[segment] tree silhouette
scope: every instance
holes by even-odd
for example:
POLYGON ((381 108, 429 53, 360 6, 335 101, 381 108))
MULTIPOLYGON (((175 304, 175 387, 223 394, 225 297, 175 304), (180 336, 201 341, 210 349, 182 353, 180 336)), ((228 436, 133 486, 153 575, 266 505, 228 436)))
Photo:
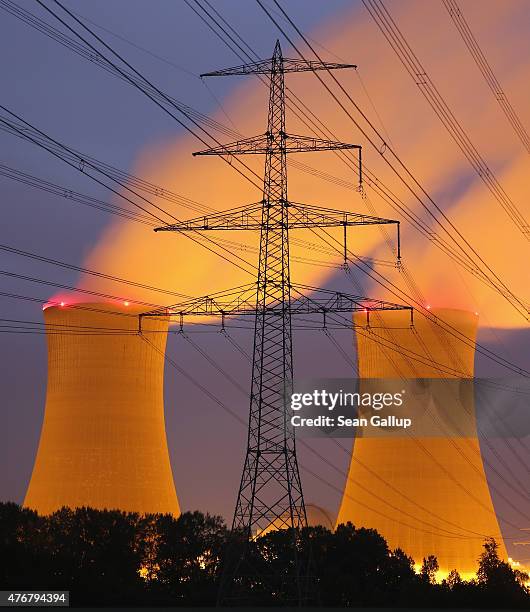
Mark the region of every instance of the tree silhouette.
MULTIPOLYGON (((220 517, 205 515, 199 512, 186 512, 177 519, 170 515, 153 515, 149 518, 155 523, 149 530, 149 558, 152 579, 146 581, 152 594, 169 600, 178 605, 212 605, 216 598, 218 574, 221 556, 228 534, 224 521, 220 517)), ((144 555, 144 563, 148 560, 144 555)))
POLYGON ((13 503, 1 503, 0 508, 0 532, 1 536, 0 565, 1 584, 14 588, 28 588, 29 584, 39 585, 48 557, 46 546, 42 539, 41 533, 44 523, 43 519, 34 512, 13 503))
POLYGON ((445 580, 447 587, 452 590, 458 588, 463 582, 461 577, 457 570, 452 569, 445 580))
POLYGON ((526 601, 528 606, 529 591, 525 586, 529 579, 528 574, 511 568, 509 564, 500 559, 498 552, 498 543, 492 538, 488 538, 483 545, 484 550, 479 559, 479 567, 477 573, 477 583, 484 595, 483 600, 493 606, 516 606, 526 601))
POLYGON ((74 510, 63 508, 50 516, 47 521, 47 537, 50 556, 50 569, 55 588, 68 589, 72 592, 71 601, 76 605, 78 597, 84 602, 96 605, 117 603, 123 600, 123 594, 126 593, 126 603, 133 603, 142 595, 143 585, 138 571, 141 561, 141 554, 136 545, 136 535, 139 518, 137 514, 106 510, 100 511, 89 508, 79 508, 74 510))
POLYGON ((436 584, 436 574, 439 570, 439 564, 437 559, 434 555, 430 555, 426 558, 423 558, 420 574, 421 578, 428 584, 436 584))
MULTIPOLYGON (((176 518, 170 515, 125 513, 116 510, 74 509, 64 508, 46 517, 12 503, 0 503, 0 588, 23 590, 70 590, 72 606, 98 605, 131 607, 152 605, 215 606, 223 555, 231 537, 222 518, 198 512, 187 512, 176 518)), ((476 580, 464 581, 454 569, 440 585, 435 582, 438 564, 435 556, 424 558, 420 574, 415 573, 413 559, 400 549, 391 551, 383 537, 373 529, 357 528, 348 522, 332 532, 323 527, 308 527, 296 541, 300 557, 312 559, 311 571, 317 583, 320 604, 335 607, 368 606, 392 607, 530 607, 530 593, 524 585, 529 576, 512 568, 499 558, 497 542, 488 539, 479 560, 476 580)), ((250 601, 264 605, 283 605, 292 597, 293 557, 293 533, 288 530, 275 530, 248 542, 248 560, 262 578, 243 576, 239 582, 242 603, 250 601)))

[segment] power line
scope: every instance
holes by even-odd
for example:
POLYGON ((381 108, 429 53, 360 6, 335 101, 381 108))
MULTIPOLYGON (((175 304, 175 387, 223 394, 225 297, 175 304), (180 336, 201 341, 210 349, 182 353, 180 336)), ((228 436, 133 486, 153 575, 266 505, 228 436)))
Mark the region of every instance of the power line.
MULTIPOLYGON (((158 223, 151 221, 149 217, 109 203, 29 174, 0 163, 0 175, 32 187, 61 197, 69 201, 78 203, 140 223, 154 228, 158 226, 158 223)), ((303 264, 336 269, 338 265, 326 260, 293 255, 293 260, 303 264)), ((257 247, 243 243, 218 238, 215 243, 244 251, 257 253, 257 247)), ((292 243, 304 248, 337 257, 335 252, 315 244, 295 239, 292 243)), ((357 256, 372 265, 385 266, 394 266, 393 262, 377 258, 357 256)))
MULTIPOLYGON (((116 195, 158 220, 164 225, 168 225, 168 222, 116 189, 88 171, 91 169, 115 183, 157 210, 177 221, 177 218, 134 190, 121 180, 109 173, 107 169, 100 167, 92 160, 84 158, 72 149, 52 138, 23 119, 18 115, 1 104, 0 108, 19 121, 18 125, 7 119, 0 117, 0 123, 19 135, 47 151, 68 165, 87 176, 116 195)), ((254 274, 240 264, 228 258, 202 242, 204 240, 219 247, 214 240, 206 236, 200 236, 200 239, 188 234, 188 238, 249 274, 254 274)), ((225 248, 220 248, 246 265, 252 266, 249 262, 225 248)))
MULTIPOLYGON (((395 209, 401 212, 420 232, 424 236, 480 280, 498 291, 498 287, 483 277, 482 270, 472 267, 449 247, 447 243, 426 226, 407 205, 399 200, 364 164, 363 169, 366 183, 377 192, 395 209)), ((243 61, 245 61, 240 52, 234 49, 212 26, 207 20, 204 15, 212 20, 243 54, 248 59, 252 61, 252 57, 248 54, 205 8, 201 6, 199 0, 194 0, 198 7, 203 11, 204 16, 191 6, 188 0, 185 1, 188 5, 216 36, 231 49, 233 53, 243 61)), ((287 104, 291 107, 291 111, 307 126, 314 123, 309 114, 325 128, 322 123, 307 106, 290 88, 285 87, 289 95, 286 99, 287 104)), ((359 187, 348 182, 313 168, 301 162, 289 160, 291 165, 303 171, 349 189, 359 192, 359 187)), ((259 57, 237 32, 211 4, 206 2, 219 18, 250 51, 253 57, 259 59, 259 57)), ((348 158, 348 151, 334 151, 334 154, 344 161, 348 158)), ((357 167, 352 167, 352 161, 345 161, 348 167, 358 171, 358 161, 353 158, 353 163, 357 167)), ((266 78, 260 75, 261 83, 266 84, 266 78)), ((329 131, 324 130, 325 136, 329 138, 329 131)), ((332 136, 337 141, 337 137, 332 136)))
MULTIPOLYGON (((203 385, 187 372, 172 359, 150 342, 147 338, 142 338, 148 343, 165 358, 168 363, 183 375, 195 386, 204 393, 215 403, 239 422, 244 428, 247 425, 245 421, 225 404, 216 396, 210 393, 203 385)), ((365 504, 358 502, 362 505, 387 518, 394 522, 405 525, 416 531, 430 533, 434 533, 416 525, 414 526, 392 517, 389 517, 379 510, 375 508, 370 507, 365 504)), ((443 530, 447 533, 439 532, 434 534, 443 537, 462 539, 471 539, 470 537, 443 530)), ((303 439, 300 443, 319 456, 319 458, 329 465, 335 467, 323 456, 312 449, 303 439)), ((404 514, 409 514, 398 507, 391 504, 382 497, 372 494, 379 500, 404 514)), ((227 373, 222 367, 217 365, 216 369, 226 377, 227 373)), ((410 515, 416 521, 428 524, 423 520, 416 516, 410 515)), ((318 477, 329 486, 334 487, 329 482, 321 477, 318 477)), ((342 476, 348 477, 348 475, 339 470, 342 476)), ((300 468, 307 469, 301 463, 300 468)), ((343 493, 343 491, 337 487, 337 491, 343 493)), ((431 528, 434 525, 430 524, 431 528)), ((314 472, 311 473, 316 476, 314 472)))
MULTIPOLYGON (((204 144, 208 146, 208 143, 196 132, 177 117, 154 97, 147 89, 143 87, 129 75, 103 55, 92 45, 40 0, 36 0, 41 6, 58 20, 104 60, 109 65, 119 72, 124 78, 141 91, 165 112, 178 122, 182 127, 197 138, 204 144)), ((175 104, 166 94, 164 94, 134 68, 115 51, 63 6, 56 0, 54 0, 68 15, 92 35, 101 44, 106 48, 131 70, 150 88, 156 91, 168 103, 179 112, 185 116, 197 127, 209 137, 218 143, 201 125, 183 109, 175 104)), ((234 167, 241 175, 257 187, 255 182, 244 174, 240 169, 234 167)), ((238 162, 253 174, 255 173, 243 163, 238 162)), ((232 165, 231 161, 223 158, 226 162, 232 165)), ((160 209, 160 207, 150 204, 156 208, 160 209)), ((11 113, 20 120, 20 118, 13 113, 11 113)), ((207 241, 214 242, 210 239, 206 238, 207 241)), ((189 236, 192 240, 196 240, 193 237, 189 236)), ((240 264, 236 264, 232 261, 236 265, 241 268, 240 264)), ((242 258, 235 256, 241 260, 242 258)))
MULTIPOLYGON (((222 30, 225 32, 226 32, 226 30, 222 30)), ((196 2, 197 4, 199 3, 197 2, 196 2)), ((220 14, 218 13, 217 13, 218 15, 220 14)), ((239 47, 240 49, 242 48, 240 47, 239 47)), ((210 4, 209 6, 211 6, 210 4)), ((191 8, 193 8, 192 6, 191 8)), ((201 6, 201 8, 202 8, 202 7, 201 6)), ((212 8, 213 8, 213 7, 212 6, 212 8)), ((203 10, 204 10, 204 9, 203 8, 203 10)), ((195 12, 196 12, 196 11, 195 10, 195 12)), ((225 22, 226 24, 226 21, 225 22)), ((247 46, 248 46, 248 45, 247 44, 247 46)))
MULTIPOLYGON (((192 343, 194 349, 198 351, 219 373, 244 395, 247 395, 246 390, 236 381, 229 374, 219 363, 208 354, 196 343, 192 343)), ((405 494, 397 489, 382 477, 378 475, 366 465, 354 457, 354 460, 356 460, 387 486, 394 489, 403 497, 421 509, 451 525, 479 536, 482 535, 467 529, 465 529, 438 516, 431 511, 413 501, 405 494)), ((325 457, 312 448, 306 441, 302 440, 300 443, 341 475, 351 480, 348 474, 344 473, 325 457)), ((402 513, 412 517, 414 519, 427 524, 433 527, 433 525, 394 506, 386 500, 376 495, 359 483, 355 483, 379 500, 402 513)), ((330 334, 329 339, 332 340, 336 349, 339 346, 330 334)), ((333 437, 333 441, 341 447, 341 449, 349 455, 349 454, 333 437)), ((519 529, 516 525, 508 521, 507 523, 516 529, 519 529)), ((249 354, 246 359, 250 359, 249 354)), ((447 530, 443 530, 450 534, 447 530)))
MULTIPOLYGON (((426 191, 393 149, 384 139, 373 124, 351 96, 333 74, 329 73, 331 77, 370 128, 381 141, 381 147, 374 141, 333 92, 318 73, 314 73, 316 77, 340 107, 385 161, 404 185, 430 216, 448 236, 469 260, 478 271, 483 267, 492 275, 496 282, 492 281, 501 295, 528 321, 528 308, 504 283, 478 253, 426 191), (414 188, 385 155, 388 150, 393 158, 421 193, 417 193, 414 188), (421 194, 422 194, 463 244, 458 241, 425 202, 421 194), (480 263, 473 261, 472 254, 476 257, 480 263)), ((291 38, 274 18, 260 0, 255 0, 295 50, 303 61, 308 62, 291 38)), ((272 0, 286 17, 293 28, 320 61, 320 57, 311 44, 276 0, 272 0)))
MULTIPOLYGON (((399 267, 403 273, 404 279, 409 287, 416 295, 416 303, 424 310, 425 301, 422 297, 420 293, 411 276, 410 272, 407 271, 404 266, 399 267), (421 300, 418 302, 418 298, 421 300)), ((254 56, 259 57, 252 50, 251 48, 233 28, 223 19, 224 23, 235 33, 246 47, 250 49, 254 56)), ((238 52, 233 49, 220 35, 221 40, 223 40, 235 54, 242 59, 238 52)), ((372 182, 372 187, 376 188, 380 183, 380 182, 376 177, 373 183, 372 182)), ((361 190, 361 195, 366 199, 366 203, 369 204, 369 201, 365 194, 364 190, 361 190)), ((392 198, 389 203, 392 205, 393 202, 395 202, 395 196, 391 196, 392 198)), ((346 151, 339 151, 335 153, 338 155, 341 154, 346 154, 346 151)), ((325 136, 329 137, 330 131, 324 131, 325 136)), ((429 229, 429 234, 426 235, 432 239, 432 233, 429 229)), ((333 133, 331 133, 331 138, 337 139, 333 133)), ((383 196, 386 201, 389 199, 383 194, 379 194, 383 196)), ((452 330, 457 332, 461 336, 460 332, 457 330, 452 330)), ((205 9, 201 7, 203 11, 204 11, 208 14, 205 9)), ((199 15, 203 21, 205 21, 203 17, 199 15)), ((251 59, 249 55, 245 53, 246 56, 251 59)), ((319 121, 317 117, 315 115, 315 120, 319 121)), ((498 291, 498 287, 492 286, 498 291)), ((366 165, 364 168, 366 176, 366 165)), ((198 0, 195 0, 196 3, 199 4, 198 0)), ((471 268, 472 273, 475 271, 471 268)), ((487 284, 491 284, 490 280, 487 284)), ((489 349, 485 349, 485 350, 489 352, 489 349)), ((241 48, 238 44, 238 48, 242 49, 241 48)), ((210 14, 210 18, 213 19, 211 16, 210 14)), ((459 262, 462 263, 462 260, 459 262)), ((216 12, 218 15, 220 14, 216 12)), ((307 107, 305 107, 308 111, 307 107)), ((405 296, 408 294, 404 294, 405 296)), ((388 241, 388 235, 387 238, 388 241)), ((447 330, 447 324, 446 327, 447 330)), ((380 277, 383 278, 385 277, 380 277)), ((373 279, 376 280, 378 279, 373 279)), ((411 296, 406 296, 409 297, 411 296)))
POLYGON ((461 9, 456 0, 441 0, 447 10, 463 41, 477 66, 480 71, 511 126, 514 132, 528 153, 530 153, 530 138, 525 128, 496 77, 494 72, 471 29, 461 9))
POLYGON ((0 176, 7 178, 58 196, 67 200, 78 203, 131 220, 148 225, 155 228, 158 224, 152 221, 150 216, 140 214, 122 207, 109 203, 91 196, 86 195, 37 177, 0 163, 0 176))
POLYGON ((126 297, 113 295, 92 290, 79 288, 64 284, 54 282, 39 278, 32 277, 5 270, 0 270, 0 275, 11 278, 13 278, 36 283, 67 290, 86 294, 116 301, 123 303, 125 301, 144 306, 153 307, 160 307, 159 305, 126 297))
MULTIPOLYGON (((434 239, 435 237, 432 233, 431 231, 430 233, 426 234, 429 239, 434 239)), ((476 272, 475 273, 476 275, 476 272)))
MULTIPOLYGON (((82 157, 81 159, 81 163, 83 161, 82 157)), ((133 193, 134 193, 134 192, 133 191, 133 193)))
POLYGON ((363 4, 417 86, 448 132, 484 183, 518 229, 526 239, 530 241, 530 226, 517 206, 505 191, 484 159, 472 142, 462 126, 453 113, 398 27, 382 0, 362 0, 363 4))
MULTIPOLYGON (((348 263, 354 266, 390 292, 394 296, 401 300, 405 295, 405 301, 410 305, 414 304, 415 308, 422 312, 426 317, 440 326, 450 334, 466 344, 474 346, 478 352, 510 370, 518 374, 525 376, 530 376, 530 372, 514 364, 478 343, 472 341, 466 336, 455 328, 430 312, 423 303, 418 302, 415 298, 406 293, 382 275, 375 270, 367 269, 363 262, 359 262, 352 258, 352 254, 347 248, 348 258, 348 263)), ((331 246, 330 240, 340 246, 335 247, 337 251, 343 248, 339 241, 332 236, 322 227, 319 234, 324 234, 327 238, 322 238, 327 244, 331 246)))
MULTIPOLYGON (((151 99, 161 108, 185 127, 183 123, 157 101, 153 99, 149 92, 140 87, 137 82, 133 82, 125 73, 106 58, 77 32, 71 28, 68 24, 41 2, 37 0, 46 10, 52 14, 64 25, 77 36, 96 53, 121 74, 130 82, 137 87, 146 95, 151 99)), ((155 89, 166 101, 171 102, 170 98, 164 94, 120 56, 86 26, 83 24, 64 7, 59 2, 55 2, 77 22, 124 63, 150 87, 155 89)), ((195 132, 189 128, 185 128, 205 144, 207 143, 195 132)), ((217 143, 218 141, 210 135, 201 126, 197 126, 217 143)), ((255 185, 256 184, 238 169, 234 168, 248 180, 255 185)), ((241 164, 253 174, 257 176, 247 165, 241 164)), ((179 111, 184 114, 190 119, 190 118, 182 108, 178 108, 179 111)), ((226 160, 224 156, 223 159, 232 165, 231 160, 226 160)), ((199 125, 192 118, 191 120, 194 124, 199 125)))
MULTIPOLYGON (((106 57, 77 31, 68 24, 56 13, 48 7, 40 0, 36 0, 39 4, 85 44, 96 53, 108 64, 120 73, 127 81, 150 99, 162 110, 176 121, 182 127, 207 147, 211 146, 200 134, 186 124, 164 105, 166 103, 183 115, 207 137, 213 140, 217 145, 222 144, 214 137, 183 108, 175 104, 171 98, 157 87, 87 26, 57 0, 52 0, 79 25, 121 62, 140 79, 132 78, 129 74, 106 57), (162 101, 153 95, 152 90, 161 97, 162 101)), ((261 185, 247 175, 239 168, 233 165, 233 160, 221 155, 223 161, 234 168, 243 178, 259 189, 261 185)), ((244 168, 259 181, 261 177, 243 162, 237 159, 234 161, 244 168)))
MULTIPOLYGON (((81 45, 73 38, 55 28, 39 17, 19 6, 10 0, 0 0, 0 7, 10 14, 56 42, 112 75, 124 81, 135 78, 133 74, 127 72, 127 79, 124 74, 108 63, 100 54, 81 45)), ((225 135, 231 135, 230 130, 204 113, 200 112, 175 98, 171 97, 171 102, 199 122, 225 135)), ((151 88, 149 92, 160 100, 164 100, 155 89, 151 88)), ((175 64, 165 59, 155 56, 176 68, 182 69, 175 64)), ((112 33, 119 38, 124 38, 112 33)), ((128 41, 132 45, 139 47, 128 41)), ((153 54, 143 49, 147 53, 153 54)))
POLYGON ((6 252, 45 263, 93 276, 118 283, 159 293, 175 297, 186 298, 190 298, 190 296, 179 292, 171 291, 150 285, 111 275, 83 267, 70 264, 66 262, 50 258, 34 253, 15 248, 4 244, 0 244, 0 251, 6 252))

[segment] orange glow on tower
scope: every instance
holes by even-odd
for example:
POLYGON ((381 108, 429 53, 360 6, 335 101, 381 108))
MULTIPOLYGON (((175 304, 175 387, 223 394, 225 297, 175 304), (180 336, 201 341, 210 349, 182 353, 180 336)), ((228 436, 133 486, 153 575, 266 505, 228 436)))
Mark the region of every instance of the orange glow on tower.
POLYGON ((168 325, 167 319, 150 319, 143 325, 146 341, 138 335, 138 307, 95 303, 70 306, 61 304, 44 309, 48 348, 48 381, 45 411, 39 446, 24 505, 46 515, 64 506, 75 507, 87 506, 145 513, 158 512, 179 515, 180 511, 171 469, 165 431, 163 395, 164 357, 168 325))
MULTIPOLYGON (((336 524, 351 522, 357 527, 375 528, 384 536, 391 548, 400 547, 420 565, 423 558, 432 554, 437 556, 442 576, 455 568, 463 577, 475 573, 484 538, 489 535, 495 538, 505 559, 507 555, 488 487, 476 430, 474 402, 471 393, 453 408, 463 408, 467 414, 461 418, 467 422, 465 437, 446 435, 427 437, 357 437, 354 443, 353 455, 336 524), (389 504, 381 503, 381 497, 389 504)), ((456 378, 457 374, 446 373, 445 368, 459 370, 464 378, 472 378, 474 369, 474 347, 477 325, 476 315, 467 311, 431 308, 430 313, 438 317, 471 340, 470 345, 466 345, 425 317, 415 314, 415 327, 403 326, 402 314, 394 312, 379 313, 374 319, 372 332, 365 329, 366 320, 362 314, 355 315, 359 376, 365 378, 456 378), (404 349, 395 351, 388 348, 388 343, 395 343, 404 349), (420 361, 407 357, 406 351, 413 352, 420 361)))

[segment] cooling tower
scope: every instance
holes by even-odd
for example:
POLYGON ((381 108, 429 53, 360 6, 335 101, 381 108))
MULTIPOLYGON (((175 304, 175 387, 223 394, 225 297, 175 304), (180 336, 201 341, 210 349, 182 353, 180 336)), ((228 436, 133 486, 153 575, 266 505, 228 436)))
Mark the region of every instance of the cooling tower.
POLYGON ((48 348, 48 379, 45 412, 40 441, 32 475, 24 505, 46 515, 64 506, 75 507, 87 506, 145 513, 180 513, 168 452, 165 428, 163 394, 164 356, 168 326, 167 319, 150 319, 143 322, 146 341, 137 335, 138 319, 134 307, 96 303, 44 308, 48 348))
MULTIPOLYGON (((500 545, 500 552, 506 559, 506 553, 484 471, 476 429, 473 394, 469 393, 446 409, 452 411, 464 409, 467 415, 458 415, 460 422, 467 422, 465 437, 456 435, 441 435, 418 438, 404 434, 393 437, 356 437, 349 473, 336 524, 350 521, 356 526, 375 528, 384 536, 391 548, 400 547, 419 564, 430 554, 436 555, 442 575, 455 568, 463 575, 475 574, 484 538, 492 535, 500 545)), ((472 378, 474 369, 474 345, 478 318, 470 312, 448 309, 432 309, 432 313, 472 340, 468 347, 442 328, 429 322, 425 317, 418 316, 412 329, 399 312, 385 312, 370 318, 373 331, 366 330, 366 315, 355 315, 359 378, 455 378, 458 374, 439 371, 445 367, 465 372, 464 378, 472 378), (415 354, 421 362, 408 358, 405 352, 389 350, 388 343, 394 343, 415 354)))

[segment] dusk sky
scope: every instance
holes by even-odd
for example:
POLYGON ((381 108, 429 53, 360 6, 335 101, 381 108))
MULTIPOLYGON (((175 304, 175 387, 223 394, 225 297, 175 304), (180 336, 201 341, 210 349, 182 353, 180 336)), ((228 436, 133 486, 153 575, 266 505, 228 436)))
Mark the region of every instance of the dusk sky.
MULTIPOLYGON (((217 210, 260 200, 260 193, 219 159, 191 157, 191 153, 204 147, 140 92, 8 13, 0 2, 1 104, 55 139, 83 153, 217 210)), ((340 74, 340 81, 463 234, 527 307, 529 303, 529 246, 440 123, 366 11, 358 0, 290 1, 282 3, 325 61, 346 61, 359 65, 358 73, 340 74)), ((187 295, 203 295, 252 280, 213 255, 174 234, 155 234, 151 228, 3 177, 4 165, 115 205, 127 206, 121 199, 35 145, 1 131, 0 190, 3 212, 0 245, 187 295)), ((93 0, 89 3, 69 0, 64 4, 142 73, 169 95, 247 136, 265 132, 267 92, 258 81, 233 78, 200 81, 198 74, 242 63, 183 1, 93 0)), ((520 211, 530 218, 529 154, 516 137, 440 1, 388 0, 386 5, 465 130, 520 211)), ((246 430, 214 401, 168 365, 166 369, 165 402, 167 434, 178 497, 183 510, 199 509, 231 518, 245 450, 246 430)), ((480 343, 523 369, 530 370, 530 330, 527 320, 494 291, 467 274, 402 219, 403 260, 429 305, 478 311, 480 343)), ((0 326, 0 379, 4 468, 0 474, 0 499, 22 502, 31 473, 41 428, 46 392, 46 338, 44 333, 11 333, 0 326)), ((171 305, 175 299, 0 250, 0 325, 15 325, 7 320, 42 322, 42 306, 47 300, 88 301, 87 295, 59 288, 57 284, 105 293, 125 299, 171 305), (9 277, 8 272, 46 282, 9 277)), ((526 0, 461 0, 467 18, 523 125, 530 129, 530 3, 526 0)), ((362 144, 365 163, 421 216, 421 208, 311 74, 288 76, 288 84, 342 141, 362 144)), ((303 446, 298 450, 306 499, 336 514, 349 461, 350 441, 313 440, 310 446, 326 457, 327 463, 303 446)), ((182 337, 173 333, 168 340, 168 354, 223 403, 246 421, 249 400, 182 337)), ((287 58, 297 55, 256 2, 224 0, 214 6, 263 59, 271 55, 277 37, 287 58)), ((295 332, 295 373, 299 378, 352 376, 351 366, 322 331, 295 332)), ((323 252, 304 252, 324 266, 295 261, 292 272, 298 282, 367 295, 399 301, 359 271, 355 286, 339 267, 340 259, 323 252)), ((290 166, 289 187, 292 200, 373 215, 358 193, 290 166)), ((363 228, 351 234, 351 250, 373 259, 368 264, 406 289, 392 253, 377 229, 363 228)), ((250 363, 220 334, 195 334, 192 339, 246 388, 250 383, 250 363)), ((488 473, 497 512, 522 528, 530 527, 530 496, 513 497, 513 509, 495 491, 511 495, 502 466, 498 474, 488 473)), ((487 462, 500 454, 518 479, 529 482, 529 437, 519 443, 527 464, 515 461, 511 445, 499 439, 483 450, 487 462)), ((330 153, 295 158, 353 184, 357 178, 330 153)), ((477 376, 506 376, 511 373, 478 354, 474 366, 477 376)), ((17 5, 66 32, 37 2, 17 0, 17 5)), ((352 330, 341 330, 334 336, 345 354, 354 359, 352 330)), ((529 557, 511 543, 515 531, 501 522, 511 556, 522 560, 529 557)), ((181 219, 198 215, 183 205, 156 201, 181 219)), ((396 212, 374 195, 378 215, 398 219, 396 212)), ((250 352, 252 334, 234 330, 233 339, 250 352)), ((288 131, 305 135, 308 129, 293 117, 288 131)), ((255 245, 257 237, 222 236, 255 245)), ((261 174, 262 158, 248 161, 261 174)), ((303 248, 293 247, 293 255, 303 257, 303 248)), ((216 134, 223 143, 236 139, 216 134)), ((242 254, 254 263, 254 251, 242 254)), ((301 39, 288 29, 297 46, 301 39)))

